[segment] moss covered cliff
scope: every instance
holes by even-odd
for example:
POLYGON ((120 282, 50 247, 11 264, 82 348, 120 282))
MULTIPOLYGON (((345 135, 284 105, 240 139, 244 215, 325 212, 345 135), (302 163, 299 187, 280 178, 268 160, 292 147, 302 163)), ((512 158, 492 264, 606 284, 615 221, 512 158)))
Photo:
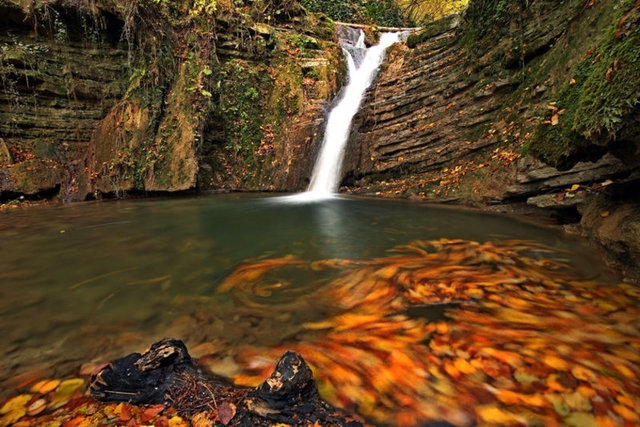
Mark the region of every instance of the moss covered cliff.
POLYGON ((175 191, 191 189, 288 189, 304 187, 314 148, 310 143, 323 117, 323 106, 335 94, 343 77, 342 52, 335 42, 334 22, 320 15, 309 15, 295 2, 182 2, 158 0, 85 2, 81 1, 25 2, 1 0, 0 9, 2 19, 0 69, 2 92, 0 96, 0 191, 5 199, 18 194, 50 196, 57 193, 65 200, 81 200, 89 195, 120 194, 130 191, 175 191))

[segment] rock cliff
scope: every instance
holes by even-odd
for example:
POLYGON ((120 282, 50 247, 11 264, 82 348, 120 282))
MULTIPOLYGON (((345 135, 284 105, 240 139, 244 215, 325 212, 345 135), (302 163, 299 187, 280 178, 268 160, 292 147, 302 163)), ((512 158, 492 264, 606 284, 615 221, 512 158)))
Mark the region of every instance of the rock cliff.
POLYGON ((480 1, 471 2, 464 16, 451 16, 428 27, 391 51, 386 65, 357 118, 347 157, 343 191, 488 206, 501 210, 505 205, 526 204, 544 214, 553 214, 565 222, 576 223, 582 219, 580 231, 591 236, 608 251, 610 261, 623 269, 628 277, 638 279, 640 215, 633 187, 638 185, 640 76, 637 69, 640 3, 609 1, 480 1), (626 232, 613 235, 604 231, 617 229, 615 224, 625 224, 626 232))
POLYGON ((270 2, 268 7, 207 6, 207 2, 173 8, 171 3, 117 2, 107 0, 89 3, 66 1, 24 3, 11 0, 0 0, 0 48, 0 198, 5 200, 22 195, 37 197, 57 196, 66 201, 137 191, 176 191, 193 189, 280 190, 303 188, 313 161, 313 135, 318 132, 324 113, 323 106, 337 91, 343 76, 342 53, 335 41, 335 24, 322 16, 310 16, 295 2, 270 2))

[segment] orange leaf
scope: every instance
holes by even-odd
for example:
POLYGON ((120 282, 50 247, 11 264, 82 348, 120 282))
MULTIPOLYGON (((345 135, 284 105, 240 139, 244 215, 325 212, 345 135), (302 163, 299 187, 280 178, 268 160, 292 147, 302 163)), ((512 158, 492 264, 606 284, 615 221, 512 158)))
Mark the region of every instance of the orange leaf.
POLYGON ((500 350, 489 347, 485 347, 478 352, 479 353, 488 355, 503 363, 505 363, 514 368, 519 367, 523 364, 521 356, 513 352, 500 350))
POLYGON ((123 421, 127 421, 131 419, 132 418, 131 409, 130 405, 122 403, 120 403, 116 408, 115 412, 119 415, 119 420, 123 421))
POLYGON ((30 391, 41 394, 46 394, 56 389, 61 382, 60 380, 55 379, 53 380, 43 380, 38 382, 31 387, 30 391))
POLYGON ((463 374, 467 374, 467 375, 475 373, 477 371, 475 367, 466 360, 461 358, 457 358, 454 363, 455 367, 463 374))
POLYGON ((62 427, 76 427, 78 426, 85 421, 86 417, 84 415, 80 415, 63 424, 62 427))
POLYGON ((553 355, 545 355, 542 359, 543 363, 552 368, 558 370, 565 371, 569 369, 569 364, 565 360, 553 355))
POLYGON ((144 410, 141 417, 144 422, 146 422, 154 418, 158 415, 165 409, 165 405, 163 404, 158 404, 150 407, 144 410))
POLYGON ((632 423, 636 424, 639 420, 640 422, 640 417, 636 413, 625 406, 618 404, 614 405, 613 406, 613 410, 625 420, 632 423))
POLYGON ((572 368, 571 373, 576 379, 588 382, 593 382, 596 378, 596 374, 591 370, 585 367, 579 365, 572 368))
POLYGON ((459 370, 454 366, 454 364, 449 361, 448 361, 444 363, 444 369, 450 377, 456 379, 460 378, 461 375, 459 370))
POLYGON ((496 395, 497 399, 504 403, 508 405, 514 405, 520 403, 520 397, 519 393, 514 392, 510 390, 502 389, 498 389, 496 395))
POLYGON ((596 393, 596 392, 593 388, 583 385, 581 385, 575 390, 579 393, 585 398, 589 398, 593 397, 596 393))

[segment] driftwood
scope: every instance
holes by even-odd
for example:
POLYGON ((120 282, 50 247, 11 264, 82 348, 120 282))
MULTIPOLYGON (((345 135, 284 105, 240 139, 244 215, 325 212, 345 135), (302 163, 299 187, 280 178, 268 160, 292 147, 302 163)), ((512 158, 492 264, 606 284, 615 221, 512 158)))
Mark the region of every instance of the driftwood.
POLYGON ((89 390, 95 399, 104 402, 127 402, 138 405, 147 404, 162 404, 173 407, 180 414, 187 418, 203 412, 215 425, 234 426, 271 426, 275 423, 304 426, 311 425, 356 427, 364 425, 357 417, 340 411, 321 399, 310 368, 299 354, 290 351, 283 355, 271 376, 255 389, 234 387, 204 375, 190 356, 183 342, 176 339, 165 339, 154 344, 144 354, 134 353, 106 365, 92 375, 89 390))

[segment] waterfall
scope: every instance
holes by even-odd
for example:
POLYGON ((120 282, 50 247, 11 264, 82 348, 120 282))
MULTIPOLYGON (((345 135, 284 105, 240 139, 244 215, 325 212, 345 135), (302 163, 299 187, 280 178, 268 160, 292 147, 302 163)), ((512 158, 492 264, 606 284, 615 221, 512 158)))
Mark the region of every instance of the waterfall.
POLYGON ((366 91, 371 84, 384 57, 386 49, 400 39, 400 33, 383 33, 378 44, 366 50, 362 59, 351 52, 365 49, 364 44, 364 34, 360 30, 360 36, 355 45, 343 48, 346 56, 348 65, 347 84, 343 91, 342 97, 328 115, 324 137, 318 158, 314 167, 310 184, 307 193, 313 198, 329 197, 338 190, 339 182, 346 144, 349 136, 352 120, 359 108, 366 91))

